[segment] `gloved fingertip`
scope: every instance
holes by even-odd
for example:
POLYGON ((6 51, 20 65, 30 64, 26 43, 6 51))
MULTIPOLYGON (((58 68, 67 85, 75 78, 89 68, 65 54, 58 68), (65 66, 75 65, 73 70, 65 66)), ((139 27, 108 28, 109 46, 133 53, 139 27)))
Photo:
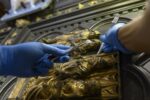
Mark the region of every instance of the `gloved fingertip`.
POLYGON ((102 50, 106 53, 111 53, 112 51, 112 50, 107 48, 107 49, 102 50))
POLYGON ((67 62, 71 59, 70 58, 69 56, 63 56, 59 58, 59 61, 60 63, 67 62))
POLYGON ((104 53, 109 53, 113 51, 113 50, 112 46, 105 44, 102 49, 102 51, 106 52, 104 53))
POLYGON ((106 38, 105 33, 104 35, 100 35, 100 37, 99 37, 102 42, 105 42, 106 40, 106 38))
POLYGON ((53 62, 52 62, 48 59, 44 59, 42 63, 44 64, 42 65, 46 65, 42 67, 50 68, 49 69, 53 66, 53 62))
POLYGON ((59 51, 59 55, 58 53, 57 56, 63 56, 68 54, 72 49, 71 47, 70 49, 64 50, 59 51))
POLYGON ((51 68, 53 65, 53 61, 52 63, 49 59, 49 56, 51 55, 45 54, 39 61, 37 65, 37 67, 38 67, 51 68))

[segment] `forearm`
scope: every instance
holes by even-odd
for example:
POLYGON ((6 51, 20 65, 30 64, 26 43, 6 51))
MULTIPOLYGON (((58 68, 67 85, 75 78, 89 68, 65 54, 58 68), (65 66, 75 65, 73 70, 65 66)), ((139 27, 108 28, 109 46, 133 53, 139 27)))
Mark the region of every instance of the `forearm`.
POLYGON ((149 7, 150 2, 147 6, 146 10, 143 16, 141 16, 132 21, 131 22, 120 29, 118 35, 119 39, 124 46, 128 49, 135 52, 143 52, 150 53, 150 5, 149 7))

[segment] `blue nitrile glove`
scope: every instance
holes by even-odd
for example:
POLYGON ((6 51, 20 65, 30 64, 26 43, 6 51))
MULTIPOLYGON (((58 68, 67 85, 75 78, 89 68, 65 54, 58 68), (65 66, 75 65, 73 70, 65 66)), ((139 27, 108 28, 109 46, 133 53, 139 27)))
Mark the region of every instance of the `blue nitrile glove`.
POLYGON ((49 60, 51 56, 52 55, 58 57, 56 58, 60 58, 56 60, 59 62, 69 61, 69 56, 67 56, 68 51, 69 53, 70 47, 62 45, 53 45, 55 44, 50 45, 42 43, 36 42, 28 42, 30 43, 25 43, 9 46, 0 46, 0 75, 9 75, 23 77, 40 76, 46 75, 51 67, 53 66, 53 62, 49 60))
POLYGON ((115 51, 121 51, 121 52, 126 54, 130 54, 131 52, 124 47, 121 43, 118 38, 118 33, 119 29, 125 25, 124 23, 119 23, 113 26, 113 27, 109 29, 107 33, 100 36, 100 39, 103 43, 104 41, 104 45, 102 49, 102 50, 107 53, 115 51))

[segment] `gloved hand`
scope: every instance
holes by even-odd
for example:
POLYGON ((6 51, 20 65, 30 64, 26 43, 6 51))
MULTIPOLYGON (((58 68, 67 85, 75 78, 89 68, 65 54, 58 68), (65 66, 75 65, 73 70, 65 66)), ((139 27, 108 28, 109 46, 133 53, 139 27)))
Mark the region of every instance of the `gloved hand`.
POLYGON ((118 33, 119 29, 125 25, 124 23, 119 23, 113 26, 113 27, 109 29, 107 33, 100 36, 100 39, 103 43, 104 41, 104 45, 102 49, 102 50, 107 53, 115 51, 121 51, 122 53, 129 54, 132 52, 130 51, 124 47, 121 43, 118 38, 118 33))
POLYGON ((67 54, 70 49, 70 47, 62 45, 50 45, 42 43, 36 42, 28 42, 30 43, 25 43, 9 46, 0 46, 0 74, 3 75, 9 75, 23 77, 29 77, 33 76, 46 75, 51 67, 53 66, 53 62, 48 59, 52 59, 48 57, 54 56, 58 57, 57 61, 60 62, 68 61, 69 60, 69 56, 67 56, 67 54))

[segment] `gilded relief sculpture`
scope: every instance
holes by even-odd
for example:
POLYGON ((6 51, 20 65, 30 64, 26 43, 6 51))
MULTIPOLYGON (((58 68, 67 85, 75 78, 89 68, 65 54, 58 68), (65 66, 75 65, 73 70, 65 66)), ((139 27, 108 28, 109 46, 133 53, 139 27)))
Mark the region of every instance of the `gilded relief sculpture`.
POLYGON ((117 58, 117 54, 115 53, 107 54, 103 53, 101 54, 97 54, 97 52, 101 44, 100 40, 99 42, 99 37, 100 33, 92 31, 91 31, 87 29, 79 31, 73 32, 69 34, 62 35, 52 39, 41 39, 45 42, 49 44, 55 43, 58 44, 63 44, 72 46, 73 48, 72 52, 70 53, 71 59, 69 62, 63 63, 55 63, 53 68, 51 69, 50 70, 48 76, 35 78, 31 78, 27 84, 26 88, 23 93, 23 98, 26 100, 37 100, 41 99, 48 100, 78 100, 76 99, 83 100, 115 100, 118 98, 119 94, 118 90, 119 84, 118 79, 117 58))

